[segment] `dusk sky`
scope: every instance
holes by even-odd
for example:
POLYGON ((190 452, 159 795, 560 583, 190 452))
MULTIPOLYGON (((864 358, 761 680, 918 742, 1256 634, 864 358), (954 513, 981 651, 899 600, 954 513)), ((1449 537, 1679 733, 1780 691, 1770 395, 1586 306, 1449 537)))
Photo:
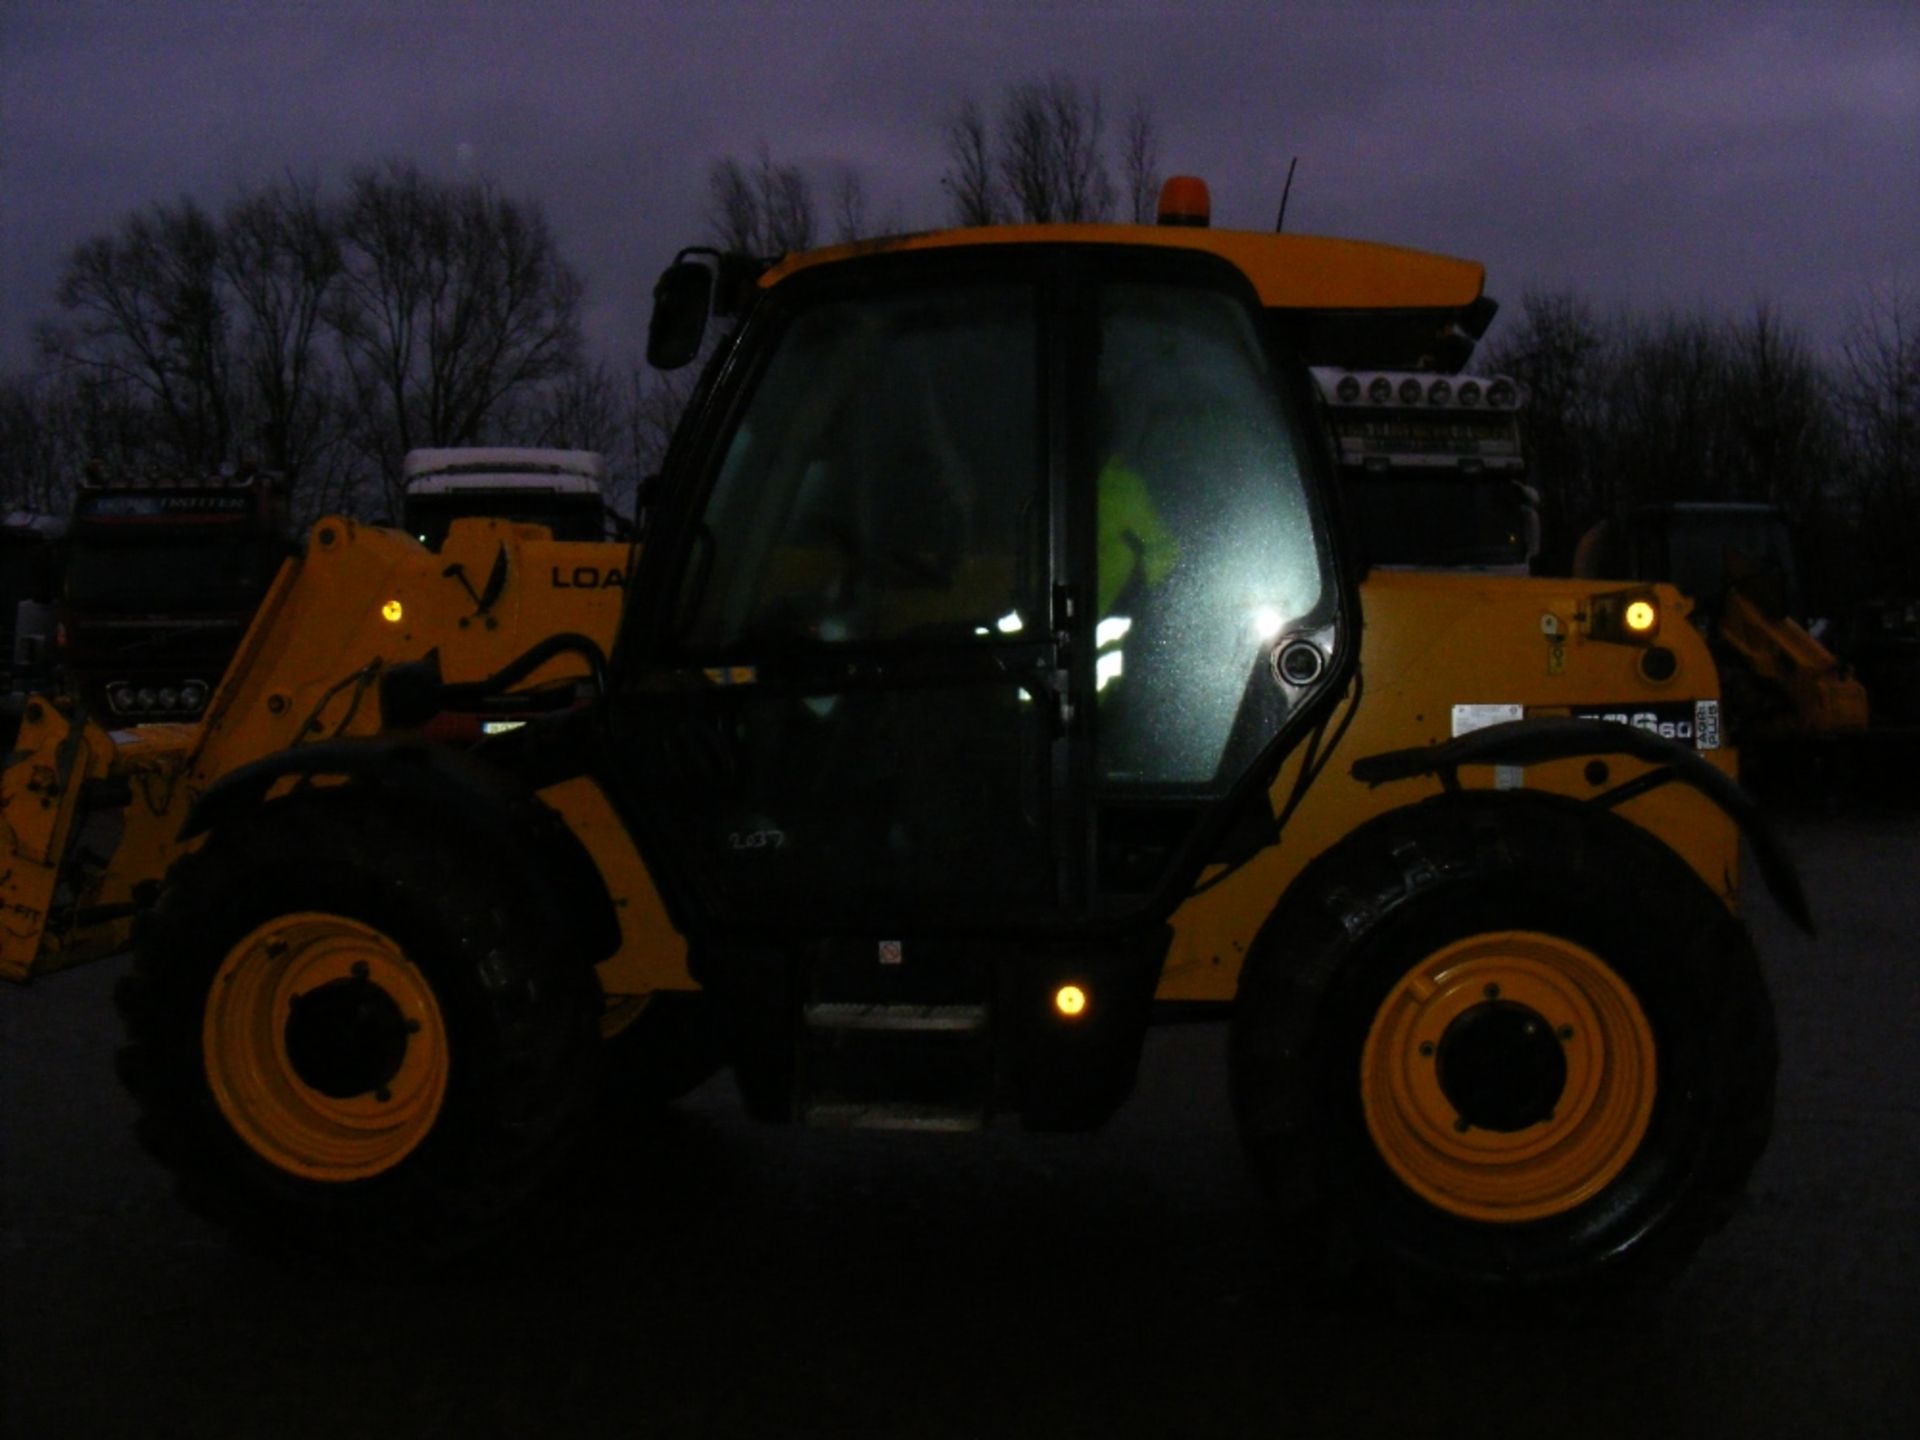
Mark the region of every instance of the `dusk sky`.
POLYGON ((588 336, 597 353, 619 362, 638 352, 652 280, 679 245, 704 240, 710 162, 767 149, 830 184, 850 166, 863 176, 872 217, 916 228, 944 221, 942 124, 969 95, 992 107, 1009 83, 1060 73, 1100 88, 1113 123, 1142 94, 1158 120, 1162 172, 1204 175, 1221 225, 1270 229, 1291 156, 1300 157, 1287 228, 1384 240, 1481 259, 1511 314, 1528 286, 1572 287, 1605 307, 1701 306, 1734 316, 1765 297, 1825 346, 1876 287, 1920 285, 1920 4, 1442 3, 857 3, 670 4, 484 0, 254 0, 0 0, 0 370, 30 365, 33 321, 57 314, 53 293, 64 254, 138 207, 188 194, 217 209, 239 186, 290 171, 337 187, 352 168, 399 156, 435 174, 483 176, 544 205, 564 252, 588 280, 588 336))

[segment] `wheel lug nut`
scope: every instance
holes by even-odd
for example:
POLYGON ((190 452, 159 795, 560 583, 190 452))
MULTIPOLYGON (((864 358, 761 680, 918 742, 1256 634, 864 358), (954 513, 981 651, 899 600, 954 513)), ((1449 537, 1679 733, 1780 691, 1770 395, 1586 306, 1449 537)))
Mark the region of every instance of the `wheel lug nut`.
POLYGON ((1436 1048, 1434 1043, 1430 1041, 1425 1041, 1420 1043, 1419 1048, 1419 1054, 1424 1057, 1431 1057, 1435 1052, 1436 1048))
POLYGON ((1501 987, 1496 983, 1488 983, 1484 988, 1483 992, 1486 998, 1490 1000, 1499 998, 1501 991, 1501 987))
POLYGON ((351 967, 351 974, 355 979, 366 980, 370 974, 370 967, 366 961, 357 961, 351 967))
POLYGON ((1557 1032, 1559 1039, 1564 1042, 1570 1042, 1574 1036, 1574 1031, 1572 1026, 1568 1025, 1563 1025, 1557 1032))
POLYGON ((1469 1132, 1471 1128, 1471 1123, 1464 1117, 1457 1117, 1454 1123, 1454 1127, 1456 1131, 1463 1134, 1469 1132))

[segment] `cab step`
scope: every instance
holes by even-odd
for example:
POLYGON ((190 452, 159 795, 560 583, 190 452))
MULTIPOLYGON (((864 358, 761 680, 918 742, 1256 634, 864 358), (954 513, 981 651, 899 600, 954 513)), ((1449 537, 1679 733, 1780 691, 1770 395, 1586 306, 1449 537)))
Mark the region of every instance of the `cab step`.
POLYGON ((841 1002, 809 1002, 802 1011, 809 1031, 883 1031, 907 1033, 983 1034, 987 1028, 990 1011, 986 1005, 841 1002))
POLYGON ((938 1105, 885 1102, 818 1101, 808 1105, 803 1112, 803 1122, 811 1128, 834 1129, 860 1129, 941 1133, 964 1133, 984 1129, 989 1118, 985 1110, 938 1105))
POLYGON ((800 1008, 793 1112, 810 1126, 919 1131, 978 1130, 986 1124, 996 1095, 991 1006, 983 1001, 950 996, 851 996, 842 993, 805 1001, 800 1008))

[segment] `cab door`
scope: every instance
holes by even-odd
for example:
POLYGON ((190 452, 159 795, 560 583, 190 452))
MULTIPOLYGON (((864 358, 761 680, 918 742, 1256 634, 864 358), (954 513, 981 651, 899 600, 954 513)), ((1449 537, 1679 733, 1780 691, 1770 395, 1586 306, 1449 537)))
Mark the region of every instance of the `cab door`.
POLYGON ((1045 279, 1028 265, 800 286, 797 298, 764 304, 736 362, 751 373, 697 462, 705 474, 690 514, 664 520, 679 554, 657 619, 642 626, 662 639, 639 694, 625 699, 646 827, 710 924, 808 929, 943 924, 1050 913, 1058 906, 1064 857, 1055 779, 1064 763, 1067 695, 1050 608, 1057 466, 1045 412, 1045 279))

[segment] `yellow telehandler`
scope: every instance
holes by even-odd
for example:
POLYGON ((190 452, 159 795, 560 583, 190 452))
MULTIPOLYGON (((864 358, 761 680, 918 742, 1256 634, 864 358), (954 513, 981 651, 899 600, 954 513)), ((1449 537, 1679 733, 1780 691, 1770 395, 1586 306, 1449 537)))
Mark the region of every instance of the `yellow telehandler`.
POLYGON ((1488 314, 1478 264, 1364 242, 1212 230, 1188 205, 1166 226, 1051 225, 937 232, 755 262, 687 251, 658 283, 648 354, 662 368, 709 356, 651 502, 649 541, 630 570, 532 557, 538 542, 457 528, 440 557, 342 520, 325 520, 271 599, 199 731, 114 742, 42 706, 5 773, 12 976, 115 947, 130 915, 134 965, 119 994, 143 1138, 198 1206, 259 1240, 374 1268, 425 1261, 499 1230, 582 1132, 612 1031, 674 999, 703 997, 750 1113, 818 1125, 954 1131, 1006 1114, 1051 1130, 1096 1126, 1128 1095, 1147 1025, 1171 1014, 1230 1017, 1232 1108, 1289 1249, 1311 1265, 1363 1268, 1413 1292, 1479 1306, 1580 1304, 1666 1275, 1729 1213, 1768 1135, 1775 1069, 1772 1010, 1735 901, 1743 831, 1774 894, 1804 923, 1798 884, 1735 783, 1712 661, 1670 586, 1352 570, 1311 365, 1456 368, 1488 314), (593 692, 462 746, 432 740, 441 716, 493 714, 544 681, 593 692), (101 806, 118 805, 118 847, 76 841, 101 806), (597 625, 562 615, 554 600, 604 602, 597 625), (418 577, 385 611, 384 574, 418 577))

